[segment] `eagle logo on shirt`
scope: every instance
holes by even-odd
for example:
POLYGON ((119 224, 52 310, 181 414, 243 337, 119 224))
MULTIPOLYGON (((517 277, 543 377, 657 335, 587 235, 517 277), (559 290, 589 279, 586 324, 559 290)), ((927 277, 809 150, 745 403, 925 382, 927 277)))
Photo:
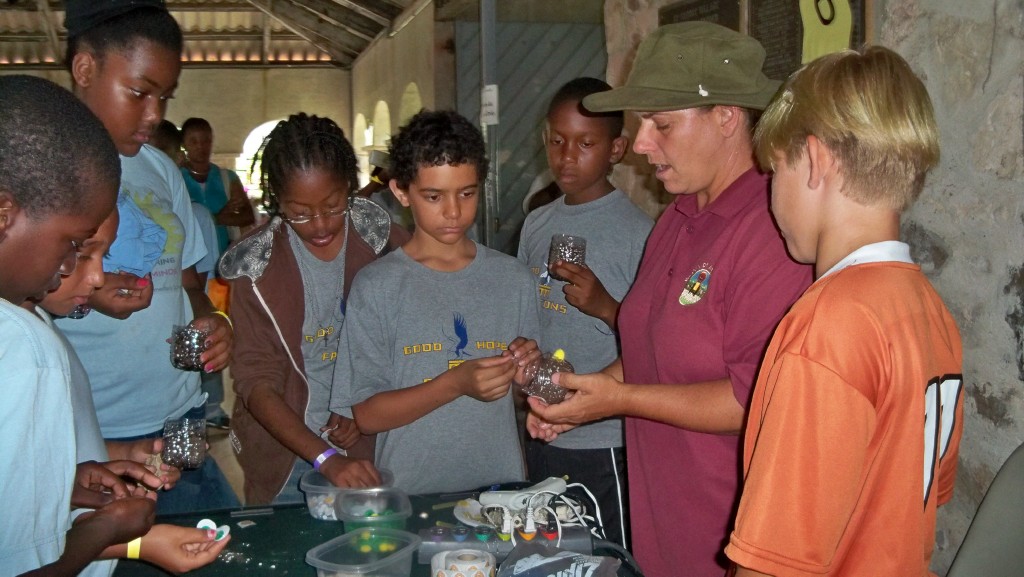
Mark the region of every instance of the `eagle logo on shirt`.
POLYGON ((692 273, 686 282, 678 300, 680 305, 686 306, 694 304, 700 301, 707 292, 712 272, 710 265, 704 265, 692 273))
POLYGON ((455 338, 448 337, 449 342, 455 343, 455 357, 458 358, 469 355, 465 351, 469 341, 467 326, 463 316, 459 313, 455 313, 453 319, 454 330, 455 338))

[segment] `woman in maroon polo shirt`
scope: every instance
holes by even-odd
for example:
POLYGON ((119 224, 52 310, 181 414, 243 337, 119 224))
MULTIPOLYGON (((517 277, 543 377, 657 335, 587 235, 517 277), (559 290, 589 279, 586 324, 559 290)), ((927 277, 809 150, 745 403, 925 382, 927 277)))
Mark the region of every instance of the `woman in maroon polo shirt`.
MULTIPOLYGON (((639 113, 640 125, 633 148, 647 157, 666 190, 676 197, 659 219, 649 239, 633 288, 620 306, 621 359, 596 375, 559 375, 559 382, 577 392, 562 404, 548 407, 532 398, 528 428, 533 436, 548 440, 572 426, 614 415, 625 415, 633 551, 647 577, 723 576, 727 562, 722 552, 730 530, 740 482, 739 438, 750 393, 765 347, 782 315, 812 281, 812 270, 791 260, 769 213, 769 176, 758 172, 752 150, 752 126, 779 86, 760 72, 766 53, 756 40, 712 23, 690 22, 662 26, 642 42, 626 86, 585 98, 584 106, 593 111, 630 110, 639 113)), ((574 265, 561 263, 554 267, 572 272, 574 265)))

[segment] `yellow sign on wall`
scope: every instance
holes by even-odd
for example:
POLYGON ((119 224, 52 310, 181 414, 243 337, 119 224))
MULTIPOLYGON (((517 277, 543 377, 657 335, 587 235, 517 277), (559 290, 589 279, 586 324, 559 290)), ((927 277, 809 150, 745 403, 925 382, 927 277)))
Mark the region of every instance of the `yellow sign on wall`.
POLYGON ((805 64, 823 55, 849 49, 853 26, 851 8, 848 0, 800 0, 800 10, 803 27, 803 46, 801 63, 805 64))

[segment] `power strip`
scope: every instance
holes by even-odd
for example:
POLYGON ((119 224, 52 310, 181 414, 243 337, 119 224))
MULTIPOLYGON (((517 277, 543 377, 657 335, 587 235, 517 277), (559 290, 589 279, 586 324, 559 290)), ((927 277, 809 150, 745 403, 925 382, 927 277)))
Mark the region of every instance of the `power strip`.
MULTIPOLYGON (((494 555, 497 562, 502 562, 516 545, 510 540, 503 540, 492 532, 488 535, 478 537, 476 532, 471 528, 467 534, 461 534, 457 540, 450 531, 435 527, 420 530, 419 535, 422 541, 418 551, 418 563, 423 564, 430 564, 432 558, 438 552, 461 549, 471 549, 489 552, 494 555)), ((562 528, 562 536, 559 548, 585 554, 593 554, 593 543, 591 534, 585 526, 567 526, 562 528)), ((538 531, 533 540, 543 540, 553 545, 558 542, 557 535, 544 536, 538 531)), ((517 536, 517 540, 523 540, 517 536)))
POLYGON ((568 487, 565 479, 558 477, 551 477, 533 486, 521 490, 505 491, 485 491, 480 494, 479 501, 482 506, 504 506, 514 511, 526 509, 528 506, 536 508, 546 505, 555 496, 564 493, 568 487), (545 493, 534 500, 533 498, 538 493, 545 493))

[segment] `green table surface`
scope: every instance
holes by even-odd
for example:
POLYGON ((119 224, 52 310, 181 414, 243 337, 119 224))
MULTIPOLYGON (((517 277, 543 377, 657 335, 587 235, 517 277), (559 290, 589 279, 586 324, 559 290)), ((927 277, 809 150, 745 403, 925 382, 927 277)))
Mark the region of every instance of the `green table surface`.
MULTIPOLYGON (((310 516, 305 504, 274 507, 256 507, 233 512, 228 510, 184 515, 158 517, 158 522, 194 527, 200 519, 209 518, 219 525, 231 526, 231 541, 216 562, 187 574, 198 577, 231 576, 237 575, 279 577, 283 576, 316 577, 316 570, 304 562, 308 550, 343 534, 343 523, 335 521, 320 521, 310 516), (271 511, 269 513, 250 516, 237 516, 254 509, 271 511), (238 522, 251 519, 256 525, 240 529, 238 522)), ((407 523, 406 530, 416 534, 421 528, 435 525, 437 521, 456 523, 453 513, 454 501, 472 496, 467 493, 456 495, 410 496, 413 512, 407 523), (449 505, 434 508, 444 502, 449 505)), ((127 577, 166 576, 165 572, 144 562, 121 560, 114 576, 127 577)), ((412 576, 429 576, 430 565, 418 564, 414 553, 412 576)))

